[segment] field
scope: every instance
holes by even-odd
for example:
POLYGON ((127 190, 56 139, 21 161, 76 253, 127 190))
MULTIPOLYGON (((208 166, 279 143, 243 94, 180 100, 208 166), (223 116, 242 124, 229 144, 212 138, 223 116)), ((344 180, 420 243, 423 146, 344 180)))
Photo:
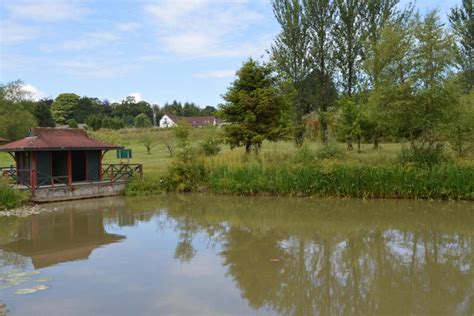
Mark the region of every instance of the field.
MULTIPOLYGON (((464 199, 470 200, 474 199, 474 161, 468 158, 460 159, 447 147, 449 162, 429 168, 412 164, 400 164, 400 154, 403 147, 408 148, 409 144, 395 143, 382 143, 378 150, 374 150, 371 144, 362 144, 361 153, 356 150, 347 151, 344 143, 332 143, 328 146, 323 146, 319 141, 309 141, 298 149, 291 140, 273 143, 269 142, 264 143, 258 155, 254 153, 245 155, 243 148, 230 149, 228 145, 221 144, 219 153, 212 156, 204 156, 201 144, 210 139, 222 139, 222 129, 212 128, 191 129, 188 148, 192 148, 193 155, 190 161, 182 161, 177 154, 179 150, 173 130, 146 129, 104 130, 89 133, 95 138, 132 149, 133 156, 129 163, 143 163, 145 179, 131 182, 127 190, 128 195, 142 195, 155 194, 164 190, 189 191, 206 191, 229 194, 265 194, 302 196, 313 195, 346 197, 401 198, 464 199), (144 144, 149 144, 150 154, 144 144), (174 167, 170 173, 170 166, 174 167)), ((8 166, 13 163, 9 155, 0 152, 0 166, 8 166)), ((104 163, 119 163, 114 150, 105 155, 104 163)))
MULTIPOLYGON (((119 131, 109 130, 102 130, 89 133, 92 137, 132 149, 133 157, 129 162, 143 164, 145 174, 152 175, 163 175, 173 160, 167 145, 176 153, 177 147, 176 140, 172 130, 158 130, 128 129, 119 131), (147 137, 150 139, 152 144, 151 152, 149 155, 142 140, 147 137)), ((310 156, 324 146, 318 141, 307 141, 302 150, 296 147, 291 140, 273 143, 269 142, 264 143, 258 156, 246 157, 243 148, 230 149, 226 144, 220 145, 222 151, 217 155, 206 159, 209 164, 213 166, 224 165, 228 167, 246 165, 251 160, 257 160, 265 166, 273 165, 279 165, 283 163, 292 163, 298 155, 304 155, 305 149, 310 156)), ((384 165, 397 163, 400 152, 403 147, 409 143, 381 143, 379 150, 374 150, 371 144, 362 144, 360 153, 355 149, 351 151, 345 151, 345 144, 340 143, 331 145, 337 148, 342 155, 336 159, 332 159, 346 164, 357 165, 384 165)), ((203 141, 210 138, 222 139, 222 130, 215 128, 200 128, 192 130, 190 137, 190 145, 198 148, 203 141)), ((7 153, 0 153, 0 166, 5 167, 15 163, 7 153)), ((119 163, 114 150, 105 155, 104 163, 119 163)), ((470 158, 457 161, 463 164, 469 164, 474 163, 470 158)))

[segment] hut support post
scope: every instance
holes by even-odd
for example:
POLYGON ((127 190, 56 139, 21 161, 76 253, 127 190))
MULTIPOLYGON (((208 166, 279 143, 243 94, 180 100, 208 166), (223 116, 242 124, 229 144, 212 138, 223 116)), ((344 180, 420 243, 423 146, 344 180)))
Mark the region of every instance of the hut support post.
POLYGON ((71 151, 67 151, 67 183, 70 188, 71 188, 72 184, 72 155, 71 151))
POLYGON ((35 152, 31 152, 31 167, 30 172, 31 172, 30 176, 31 186, 31 190, 33 194, 35 193, 37 186, 37 153, 35 152))

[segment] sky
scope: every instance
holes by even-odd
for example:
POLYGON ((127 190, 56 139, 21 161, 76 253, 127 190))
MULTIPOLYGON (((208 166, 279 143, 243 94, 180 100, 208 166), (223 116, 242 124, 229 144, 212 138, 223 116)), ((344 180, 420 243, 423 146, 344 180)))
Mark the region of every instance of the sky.
MULTIPOLYGON (((267 59, 267 51, 280 29, 273 16, 271 0, 160 0, 156 1, 136 0, 45 0, 28 1, 15 0, 0 0, 0 82, 5 83, 19 79, 25 83, 25 88, 32 93, 33 98, 54 97, 61 93, 69 92, 117 102, 132 94, 137 99, 160 105, 174 100, 194 102, 202 106, 210 105, 215 106, 223 102, 221 97, 235 78, 235 71, 250 57, 257 59, 267 59)), ((422 12, 437 8, 444 21, 450 7, 459 4, 462 0, 418 0, 415 7, 422 12)), ((402 0, 400 6, 407 4, 409 0, 402 0)))

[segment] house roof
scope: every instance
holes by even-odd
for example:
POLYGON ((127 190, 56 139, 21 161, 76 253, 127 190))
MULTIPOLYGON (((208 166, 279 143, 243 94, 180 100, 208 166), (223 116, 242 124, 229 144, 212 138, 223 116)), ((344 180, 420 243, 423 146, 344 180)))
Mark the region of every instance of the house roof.
POLYGON ((111 144, 90 138, 84 130, 78 129, 65 129, 43 128, 33 128, 29 137, 0 146, 0 152, 33 151, 56 150, 96 150, 117 149, 124 147, 112 144, 111 144))
POLYGON ((214 119, 216 122, 216 124, 220 124, 224 121, 216 117, 212 116, 208 116, 190 117, 177 116, 169 114, 164 114, 167 116, 174 122, 177 123, 181 121, 185 121, 194 126, 201 126, 205 125, 214 124, 214 119))
POLYGON ((0 142, 8 142, 8 140, 3 138, 0 138, 0 142))

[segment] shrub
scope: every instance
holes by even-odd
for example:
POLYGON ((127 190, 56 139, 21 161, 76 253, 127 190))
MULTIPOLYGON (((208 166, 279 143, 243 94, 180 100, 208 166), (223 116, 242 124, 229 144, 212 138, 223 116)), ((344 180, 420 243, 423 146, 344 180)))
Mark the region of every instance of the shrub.
POLYGON ((10 184, 6 179, 0 177, 0 210, 9 209, 14 208, 19 206, 27 199, 27 195, 20 191, 13 189, 10 184))
POLYGON ((67 121, 67 124, 69 128, 78 128, 78 124, 75 119, 71 119, 67 121))
POLYGON ((297 151, 294 160, 295 158, 295 162, 300 163, 308 163, 314 161, 316 157, 315 153, 306 145, 302 145, 297 151))
POLYGON ((176 159, 168 170, 168 173, 164 180, 166 189, 170 191, 189 192, 197 190, 206 180, 208 172, 206 167, 203 161, 193 149, 186 147, 179 152, 176 159))
POLYGON ((421 145, 413 144, 407 148, 402 148, 400 155, 400 161, 404 164, 411 163, 415 165, 422 166, 426 166, 430 167, 447 161, 449 160, 443 145, 438 143, 439 144, 431 145, 419 144, 421 145))
POLYGON ((220 145, 220 141, 214 138, 209 138, 207 139, 201 143, 201 149, 205 156, 213 156, 217 154, 221 151, 220 145))
POLYGON ((162 182, 160 178, 152 176, 146 176, 146 174, 143 178, 139 177, 133 178, 127 185, 125 193, 128 196, 142 196, 159 194, 163 191, 162 182))
POLYGON ((316 155, 317 158, 321 160, 326 159, 330 159, 343 158, 346 152, 335 143, 330 143, 326 145, 317 150, 316 155))

